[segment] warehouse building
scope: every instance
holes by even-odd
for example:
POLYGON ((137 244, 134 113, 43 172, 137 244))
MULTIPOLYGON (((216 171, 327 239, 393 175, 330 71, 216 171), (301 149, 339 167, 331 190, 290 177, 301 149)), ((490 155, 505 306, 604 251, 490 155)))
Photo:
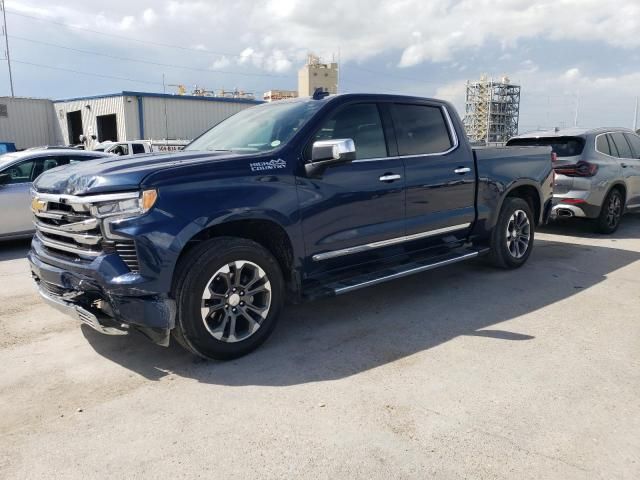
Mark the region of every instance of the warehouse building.
POLYGON ((55 111, 65 143, 84 143, 86 148, 92 149, 96 143, 108 140, 117 141, 125 141, 143 139, 193 139, 217 123, 246 108, 262 103, 261 101, 242 98, 229 98, 205 96, 178 95, 124 91, 119 93, 54 101, 55 111))
POLYGON ((52 101, 45 99, 14 97, 0 97, 0 141, 14 143, 19 150, 38 146, 57 145, 63 141, 59 124, 56 119, 52 101))

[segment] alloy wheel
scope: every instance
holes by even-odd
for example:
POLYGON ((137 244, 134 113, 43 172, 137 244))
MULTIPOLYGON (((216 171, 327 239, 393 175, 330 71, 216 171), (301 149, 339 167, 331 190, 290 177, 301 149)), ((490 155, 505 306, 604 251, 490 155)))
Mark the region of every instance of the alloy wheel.
POLYGON ((622 202, 620 196, 617 194, 612 194, 609 199, 607 207, 606 224, 611 228, 615 228, 617 225, 620 219, 622 211, 622 202))
POLYGON ((269 312, 271 305, 271 284, 265 271, 255 263, 244 260, 238 260, 227 264, 218 269, 208 282, 202 294, 201 312, 202 320, 209 333, 216 339, 223 342, 231 343, 245 340, 253 335, 259 329, 269 312))
POLYGON ((523 210, 516 210, 509 219, 506 232, 507 244, 508 249, 512 257, 519 259, 523 257, 527 252, 529 247, 531 236, 531 227, 529 219, 525 211, 523 210))

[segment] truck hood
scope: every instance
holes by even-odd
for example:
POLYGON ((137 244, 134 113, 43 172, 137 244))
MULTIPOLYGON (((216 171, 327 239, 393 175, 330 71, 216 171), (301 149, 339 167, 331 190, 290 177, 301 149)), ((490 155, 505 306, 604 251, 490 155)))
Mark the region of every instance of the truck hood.
POLYGON ((39 176, 34 183, 34 187, 38 192, 74 195, 84 195, 137 189, 145 177, 159 171, 184 165, 190 165, 205 162, 222 162, 236 160, 240 155, 223 152, 180 152, 169 154, 153 154, 124 157, 102 158, 90 160, 52 169, 39 176))

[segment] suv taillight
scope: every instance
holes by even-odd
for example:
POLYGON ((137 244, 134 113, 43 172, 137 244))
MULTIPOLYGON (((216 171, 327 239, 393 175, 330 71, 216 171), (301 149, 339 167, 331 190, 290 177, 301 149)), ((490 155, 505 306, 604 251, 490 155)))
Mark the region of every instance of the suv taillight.
POLYGON ((598 170, 598 165, 584 161, 580 161, 575 164, 571 164, 559 166, 554 167, 554 171, 559 174, 571 177, 590 177, 595 176, 598 170))

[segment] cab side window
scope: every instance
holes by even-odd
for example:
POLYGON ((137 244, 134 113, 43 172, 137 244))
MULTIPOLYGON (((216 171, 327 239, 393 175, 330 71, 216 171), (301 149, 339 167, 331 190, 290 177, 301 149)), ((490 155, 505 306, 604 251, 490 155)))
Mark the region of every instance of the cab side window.
POLYGON ((403 156, 444 153, 454 145, 441 107, 424 105, 394 104, 391 109, 398 145, 399 155, 403 156))
POLYGON ((132 151, 134 155, 137 154, 144 154, 145 152, 144 146, 141 144, 137 143, 133 143, 132 146, 132 151))
POLYGON ((311 145, 316 141, 330 139, 353 139, 356 150, 356 159, 384 158, 388 156, 387 148, 381 118, 376 104, 354 104, 339 110, 329 118, 315 134, 307 151, 306 158, 311 158, 311 145))

